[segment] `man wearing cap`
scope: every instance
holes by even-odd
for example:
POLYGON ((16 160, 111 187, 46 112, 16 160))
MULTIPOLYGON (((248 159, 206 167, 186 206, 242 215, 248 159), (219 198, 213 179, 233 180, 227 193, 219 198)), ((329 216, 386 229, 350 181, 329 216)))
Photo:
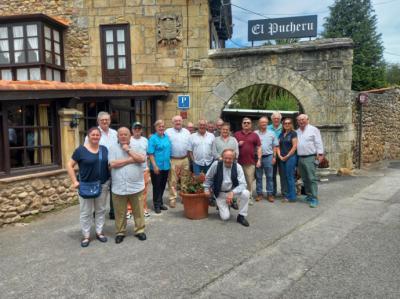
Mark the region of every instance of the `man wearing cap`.
MULTIPOLYGON (((132 130, 132 136, 130 142, 130 147, 133 148, 139 148, 142 152, 147 153, 148 147, 148 139, 142 136, 143 127, 141 123, 139 122, 134 122, 132 125, 131 132, 132 130)), ((144 208, 144 215, 145 217, 149 217, 150 215, 148 211, 147 204, 147 196, 148 186, 150 182, 150 172, 148 167, 147 158, 146 156, 146 161, 142 164, 144 175, 145 187, 143 191, 142 196, 144 208)))
POLYGON ((173 127, 166 130, 165 133, 171 141, 171 166, 168 179, 169 205, 172 209, 176 207, 177 190, 177 186, 179 179, 180 173, 184 170, 189 170, 189 166, 188 153, 189 148, 190 132, 186 129, 182 127, 182 117, 179 115, 177 115, 172 118, 173 127))

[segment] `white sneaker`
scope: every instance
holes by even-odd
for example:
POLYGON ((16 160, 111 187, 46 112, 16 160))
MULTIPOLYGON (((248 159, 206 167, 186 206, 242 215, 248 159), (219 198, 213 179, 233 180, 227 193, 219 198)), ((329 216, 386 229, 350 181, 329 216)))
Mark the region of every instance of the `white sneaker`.
POLYGON ((150 213, 146 210, 145 212, 144 210, 144 217, 146 218, 150 217, 150 213))
POLYGON ((126 219, 131 219, 132 216, 130 212, 127 212, 126 217, 126 219))

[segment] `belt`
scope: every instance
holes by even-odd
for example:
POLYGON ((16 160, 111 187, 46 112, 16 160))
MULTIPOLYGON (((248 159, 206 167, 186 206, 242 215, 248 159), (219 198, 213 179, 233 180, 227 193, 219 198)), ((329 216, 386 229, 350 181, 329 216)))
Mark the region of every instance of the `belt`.
POLYGON ((173 156, 170 158, 175 159, 183 159, 187 158, 187 156, 177 157, 173 157, 173 156))
POLYGON ((298 157, 305 158, 309 157, 316 156, 316 154, 312 154, 310 155, 298 155, 298 157))
POLYGON ((268 157, 272 155, 273 154, 270 154, 266 155, 262 155, 262 158, 268 157))
POLYGON ((221 191, 223 190, 219 191, 223 193, 228 193, 232 191, 233 190, 227 191, 221 191))

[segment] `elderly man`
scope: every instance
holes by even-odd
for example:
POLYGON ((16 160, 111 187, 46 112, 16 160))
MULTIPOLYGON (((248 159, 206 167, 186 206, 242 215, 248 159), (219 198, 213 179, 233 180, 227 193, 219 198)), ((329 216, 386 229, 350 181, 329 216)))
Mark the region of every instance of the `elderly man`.
POLYGON ((199 120, 198 125, 198 131, 190 136, 190 148, 189 153, 191 158, 193 162, 193 171, 196 176, 200 175, 201 172, 206 173, 211 165, 214 159, 212 151, 212 146, 215 138, 213 134, 207 131, 207 120, 199 120))
POLYGON ((277 148, 279 145, 279 140, 276 135, 267 129, 268 121, 268 117, 261 117, 259 120, 259 130, 254 131, 259 137, 261 141, 262 154, 261 161, 261 166, 256 169, 256 188, 257 196, 256 201, 260 201, 263 197, 263 183, 262 181, 264 172, 266 176, 266 186, 267 200, 270 202, 274 202, 273 191, 273 166, 276 164, 277 148))
POLYGON ((145 227, 143 201, 142 195, 145 185, 143 171, 143 164, 146 160, 145 152, 140 147, 134 148, 130 148, 130 140, 131 136, 129 128, 121 127, 118 131, 118 140, 119 144, 113 145, 110 150, 108 159, 111 170, 112 181, 113 181, 112 187, 113 199, 115 210, 115 218, 116 236, 115 241, 118 245, 125 239, 127 220, 126 221, 127 205, 128 202, 132 205, 135 225, 134 232, 136 237, 142 241, 146 240, 146 234, 143 232, 145 227))
POLYGON ((215 161, 211 166, 206 175, 206 179, 204 185, 206 195, 210 196, 211 191, 216 199, 216 200, 219 211, 219 214, 222 220, 228 220, 230 217, 229 207, 232 203, 234 197, 238 197, 240 206, 237 218, 237 222, 247 227, 249 223, 246 219, 248 212, 248 206, 250 194, 248 190, 246 190, 246 183, 242 167, 235 161, 235 152, 231 149, 225 149, 222 154, 222 161, 215 161))
MULTIPOLYGON (((273 166, 273 195, 276 196, 277 194, 277 173, 279 173, 281 186, 281 192, 282 194, 286 194, 287 192, 285 183, 283 179, 284 177, 283 168, 280 164, 279 158, 278 157, 276 162, 273 166)), ((271 116, 271 120, 272 124, 268 125, 268 130, 273 132, 278 140, 279 140, 280 135, 282 132, 282 123, 281 125, 282 116, 278 111, 273 112, 271 116)))
POLYGON ((172 209, 176 207, 177 190, 177 184, 179 180, 179 175, 184 170, 189 170, 189 163, 188 154, 190 143, 190 132, 186 129, 182 127, 182 116, 177 115, 172 118, 173 127, 166 130, 165 133, 169 138, 171 143, 171 166, 168 179, 169 205, 172 209))
POLYGON ((238 162, 243 168, 243 169, 247 184, 247 188, 250 193, 250 205, 254 204, 253 203, 252 196, 253 184, 255 176, 255 168, 261 167, 261 144, 260 139, 258 135, 252 131, 252 122, 250 118, 244 117, 242 121, 242 130, 235 132, 234 136, 237 140, 239 145, 239 153, 238 162), (257 163, 255 160, 255 152, 258 158, 257 163))
POLYGON ((196 130, 193 123, 192 122, 188 122, 186 128, 190 133, 190 134, 195 133, 196 130))
MULTIPOLYGON (((109 152, 111 147, 112 146, 118 143, 117 132, 117 131, 111 128, 110 129, 111 119, 109 112, 102 111, 98 113, 97 119, 98 127, 100 130, 101 134, 101 138, 99 144, 106 146, 109 152)), ((115 218, 112 199, 111 192, 109 201, 110 203, 110 207, 109 218, 112 220, 116 219, 115 218)), ((86 144, 88 142, 88 138, 86 135, 84 143, 86 144)))
MULTIPOLYGON (((130 144, 131 148, 140 148, 141 152, 147 153, 148 147, 148 139, 142 136, 143 131, 143 127, 141 123, 139 122, 133 122, 131 130, 132 136, 130 140, 130 144)), ((146 160, 142 165, 144 171, 144 175, 145 187, 142 195, 144 208, 144 216, 149 218, 150 214, 147 205, 147 196, 148 186, 150 182, 150 172, 147 161, 147 157, 146 156, 146 160)))
POLYGON ((216 130, 214 132, 215 137, 219 137, 221 135, 221 131, 223 124, 224 126, 224 121, 220 118, 216 121, 216 130))
POLYGON ((306 201, 309 202, 311 208, 317 207, 319 203, 318 198, 318 189, 317 180, 315 172, 316 167, 316 163, 320 163, 323 159, 324 155, 323 156, 324 150, 321 135, 319 130, 315 127, 309 124, 309 117, 305 114, 300 114, 297 119, 299 127, 296 131, 298 139, 297 151, 298 157, 298 168, 304 184, 306 195, 306 201))

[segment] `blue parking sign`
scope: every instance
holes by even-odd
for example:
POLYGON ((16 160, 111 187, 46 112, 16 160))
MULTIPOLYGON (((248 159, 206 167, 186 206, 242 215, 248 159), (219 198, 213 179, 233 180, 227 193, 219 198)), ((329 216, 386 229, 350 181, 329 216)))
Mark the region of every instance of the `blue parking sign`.
POLYGON ((178 109, 183 109, 181 110, 189 109, 190 107, 190 95, 178 95, 178 109))

